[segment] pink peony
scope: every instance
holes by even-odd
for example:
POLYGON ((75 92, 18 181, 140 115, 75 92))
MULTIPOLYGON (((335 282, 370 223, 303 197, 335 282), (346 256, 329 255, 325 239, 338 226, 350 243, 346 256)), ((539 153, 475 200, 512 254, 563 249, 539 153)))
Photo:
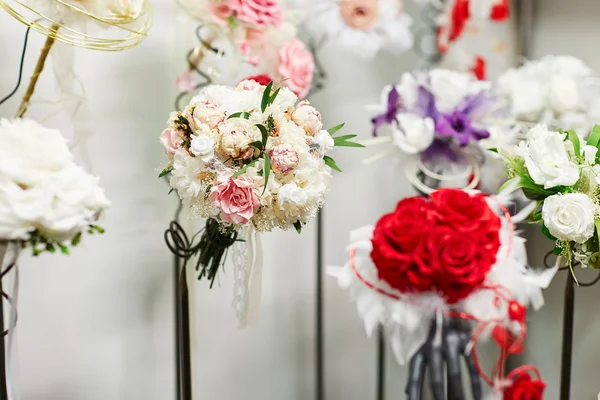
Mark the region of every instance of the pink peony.
POLYGON ((236 18, 240 21, 249 24, 251 28, 263 30, 270 27, 278 27, 283 21, 283 13, 277 0, 231 0, 231 6, 236 15, 236 18))
POLYGON ((295 93, 299 98, 303 98, 308 95, 312 83, 314 68, 314 60, 313 56, 306 48, 303 42, 297 39, 293 39, 279 50, 278 59, 278 67, 277 71, 282 78, 285 79, 285 83, 291 91, 295 93))
POLYGON ((171 128, 167 128, 160 134, 160 139, 164 147, 167 154, 172 155, 181 147, 182 137, 183 133, 175 129, 171 128))
POLYGON ((315 108, 311 106, 308 100, 302 100, 296 107, 292 115, 293 121, 305 130, 306 134, 310 136, 315 136, 323 127, 320 114, 315 108))
POLYGON ((217 180, 216 185, 212 187, 209 199, 214 205, 220 209, 220 217, 222 221, 233 224, 246 224, 260 206, 260 202, 252 183, 240 177, 235 178, 231 178, 232 171, 228 170, 220 174, 217 180))
POLYGON ((287 144, 281 144, 276 146, 269 152, 269 156, 271 160, 271 167, 273 171, 279 174, 286 174, 294 170, 297 166, 299 161, 299 157, 297 152, 293 148, 293 147, 287 144))

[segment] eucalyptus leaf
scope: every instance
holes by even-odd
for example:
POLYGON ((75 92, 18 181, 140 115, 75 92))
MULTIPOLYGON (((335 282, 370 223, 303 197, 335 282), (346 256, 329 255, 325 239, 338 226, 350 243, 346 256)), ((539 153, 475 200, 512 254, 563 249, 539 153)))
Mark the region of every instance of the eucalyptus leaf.
POLYGON ((163 169, 160 173, 158 177, 161 178, 165 176, 171 172, 172 170, 172 168, 170 167, 166 167, 168 168, 163 169))
POLYGON ((300 234, 302 230, 302 225, 300 221, 295 221, 297 222, 293 222, 295 223, 293 224, 298 234, 300 234))
POLYGON ((327 130, 332 137, 336 132, 337 132, 344 127, 345 123, 341 123, 341 124, 335 126, 327 130))
POLYGON ((265 151, 264 158, 264 165, 263 169, 264 175, 264 182, 263 195, 266 190, 270 174, 271 164, 270 158, 268 153, 266 152, 265 151))
POLYGON ((338 167, 333 158, 332 158, 328 156, 324 156, 323 159, 326 165, 335 170, 339 172, 342 172, 342 170, 338 167))
POLYGON ((234 178, 239 176, 245 173, 249 167, 254 166, 254 165, 256 162, 256 160, 254 160, 244 166, 234 173, 230 178, 234 178))
POLYGON ((269 100, 271 96, 271 92, 273 84, 273 82, 270 82, 266 87, 263 93, 263 95, 261 101, 261 111, 264 113, 269 103, 269 100))

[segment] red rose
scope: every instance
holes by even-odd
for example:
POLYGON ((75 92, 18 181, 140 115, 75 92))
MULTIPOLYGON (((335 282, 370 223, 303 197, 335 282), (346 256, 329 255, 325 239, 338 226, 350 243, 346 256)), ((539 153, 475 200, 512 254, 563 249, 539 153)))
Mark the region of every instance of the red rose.
POLYGON ((469 295, 472 291, 481 286, 488 272, 495 261, 495 252, 492 258, 480 244, 477 232, 465 232, 446 226, 438 226, 430 233, 423 256, 430 267, 437 273, 437 288, 444 296, 449 303, 454 303, 469 295))
POLYGON ((511 385, 504 390, 503 400, 543 400, 543 394, 546 384, 540 379, 532 380, 530 376, 526 374, 522 374, 513 381, 511 385))
POLYGON ((260 84, 260 85, 267 86, 271 81, 272 83, 272 79, 269 75, 265 74, 258 74, 260 75, 251 76, 246 78, 245 80, 252 80, 260 84))
POLYGON ((432 284, 431 277, 427 277, 422 268, 418 266, 420 260, 416 256, 426 237, 426 231, 433 222, 433 217, 431 203, 423 198, 408 198, 399 202, 395 211, 382 217, 376 225, 373 233, 371 257, 378 270, 379 279, 386 281, 392 287, 403 292, 431 290, 432 284))
POLYGON ((481 286, 488 272, 496 261, 496 255, 500 246, 499 231, 501 224, 499 217, 492 211, 483 197, 470 195, 463 191, 451 189, 443 189, 431 194, 431 202, 421 197, 405 199, 401 201, 394 212, 386 215, 379 220, 373 233, 371 258, 376 266, 379 278, 401 292, 417 292, 436 291, 441 292, 450 304, 462 299, 481 286))

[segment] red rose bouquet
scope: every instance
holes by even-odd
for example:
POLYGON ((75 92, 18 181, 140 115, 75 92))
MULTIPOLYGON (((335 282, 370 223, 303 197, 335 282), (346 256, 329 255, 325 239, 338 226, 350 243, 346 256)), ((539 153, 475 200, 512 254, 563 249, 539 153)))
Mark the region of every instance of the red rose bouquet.
POLYGON ((356 298, 359 311, 369 335, 380 323, 388 328, 391 343, 398 362, 402 364, 427 342, 430 321, 441 318, 456 318, 474 323, 473 333, 466 351, 476 352, 475 345, 480 338, 493 337, 501 349, 501 356, 491 376, 487 376, 477 364, 477 370, 484 380, 494 388, 494 395, 508 395, 503 399, 530 399, 519 394, 529 392, 516 386, 529 370, 522 370, 503 376, 503 363, 508 354, 520 352, 526 329, 524 324, 527 304, 537 309, 543 305, 541 289, 547 287, 556 270, 549 270, 539 273, 526 268, 525 240, 514 233, 513 224, 520 221, 520 216, 511 217, 505 206, 506 199, 454 189, 442 189, 432 193, 428 198, 417 197, 401 200, 393 212, 383 216, 374 227, 365 227, 351 232, 350 259, 343 268, 332 268, 330 273, 336 277, 342 287, 351 288, 356 298))

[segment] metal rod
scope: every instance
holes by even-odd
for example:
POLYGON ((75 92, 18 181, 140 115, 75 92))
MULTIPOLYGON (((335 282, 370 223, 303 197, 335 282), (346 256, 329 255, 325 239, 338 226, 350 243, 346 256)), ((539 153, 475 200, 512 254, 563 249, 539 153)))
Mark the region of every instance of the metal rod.
MULTIPOLYGON (((6 342, 4 332, 5 332, 4 315, 4 298, 0 295, 0 332, 1 336, 0 351, 0 400, 8 400, 7 378, 6 371, 6 342)), ((2 286, 2 279, 0 279, 0 294, 3 291, 2 286)), ((2 266, 2 257, 0 257, 0 270, 2 266)))
POLYGON ((190 329, 189 306, 189 294, 187 282, 186 266, 188 262, 184 262, 180 271, 180 275, 178 280, 179 284, 179 294, 178 301, 179 307, 178 318, 179 334, 178 338, 179 346, 178 359, 179 357, 178 371, 181 400, 192 400, 192 386, 191 363, 190 329))
POLYGON ((561 365, 561 375, 560 400, 569 400, 570 398, 572 359, 573 331, 574 321, 575 287, 575 282, 571 272, 568 271, 564 295, 563 326, 562 348, 561 365))
POLYGON ((323 322, 323 210, 319 210, 317 217, 317 246, 316 297, 316 352, 315 356, 316 366, 316 400, 324 400, 324 367, 323 344, 324 337, 323 322))
POLYGON ((383 400, 385 397, 385 341, 384 328, 381 324, 378 328, 377 348, 377 396, 377 400, 383 400))
POLYGON ((182 400, 182 389, 181 381, 182 383, 181 372, 181 324, 180 319, 181 311, 180 313, 181 294, 179 278, 180 268, 178 255, 174 255, 174 277, 175 321, 175 345, 176 367, 176 400, 182 400))
POLYGON ((535 0, 521 0, 516 2, 517 10, 517 20, 518 24, 517 29, 518 41, 517 45, 518 50, 517 55, 527 59, 532 58, 533 44, 534 21, 535 7, 535 0))

